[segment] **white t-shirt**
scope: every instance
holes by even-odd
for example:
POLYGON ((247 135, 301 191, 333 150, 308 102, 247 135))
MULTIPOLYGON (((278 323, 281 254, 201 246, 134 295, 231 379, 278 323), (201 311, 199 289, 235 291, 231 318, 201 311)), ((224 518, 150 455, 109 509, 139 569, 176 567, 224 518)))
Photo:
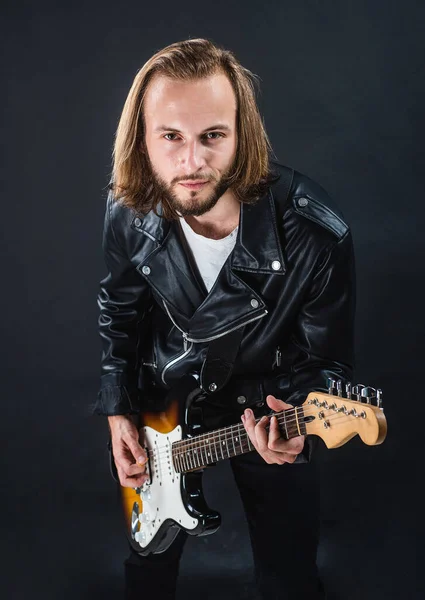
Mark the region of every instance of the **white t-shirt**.
POLYGON ((210 291, 222 267, 235 245, 237 236, 238 226, 226 237, 217 240, 205 237, 194 232, 187 223, 184 218, 180 217, 180 222, 184 233, 208 292, 210 291))

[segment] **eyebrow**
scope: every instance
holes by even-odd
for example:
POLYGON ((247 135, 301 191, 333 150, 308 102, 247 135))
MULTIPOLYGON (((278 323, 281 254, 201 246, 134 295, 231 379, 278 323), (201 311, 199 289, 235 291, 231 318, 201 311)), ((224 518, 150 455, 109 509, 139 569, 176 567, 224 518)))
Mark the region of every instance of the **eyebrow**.
MULTIPOLYGON (((209 127, 201 133, 205 133, 214 130, 221 130, 230 131, 230 127, 228 125, 224 124, 216 124, 216 125, 209 127)), ((162 125, 155 128, 154 132, 161 132, 166 131, 176 133, 182 133, 181 131, 175 128, 169 127, 164 126, 166 125, 162 125)))

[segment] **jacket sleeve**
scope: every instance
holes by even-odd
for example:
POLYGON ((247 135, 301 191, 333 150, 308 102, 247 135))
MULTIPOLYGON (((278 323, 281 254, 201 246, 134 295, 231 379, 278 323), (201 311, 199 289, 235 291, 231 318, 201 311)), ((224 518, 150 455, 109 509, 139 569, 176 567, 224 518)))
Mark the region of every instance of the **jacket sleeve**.
MULTIPOLYGON (((317 390, 327 392, 327 378, 351 382, 354 368, 354 329, 355 307, 355 265, 351 232, 347 230, 343 237, 326 248, 317 259, 316 268, 309 291, 297 317, 291 345, 294 350, 289 381, 287 375, 279 382, 279 374, 270 382, 275 390, 280 388, 282 399, 295 406, 301 405, 305 400, 309 392, 317 390)), ((296 462, 303 462, 310 459, 313 443, 308 437, 303 459, 301 454, 296 462)))
POLYGON ((100 312, 98 320, 98 327, 102 344, 101 367, 101 381, 100 388, 94 408, 95 414, 110 415, 139 413, 140 405, 138 390, 139 366, 140 359, 138 355, 139 343, 139 327, 149 304, 150 298, 149 288, 129 259, 125 246, 125 238, 123 228, 130 225, 130 220, 125 218, 129 209, 117 205, 110 191, 107 199, 104 224, 102 245, 106 267, 108 272, 105 278, 101 280, 97 299, 100 312))
POLYGON ((324 257, 320 257, 308 296, 300 311, 297 321, 293 342, 298 351, 292 366, 291 381, 292 392, 288 398, 288 402, 298 405, 304 401, 310 391, 327 391, 327 378, 351 381, 354 367, 354 328, 355 306, 355 269, 353 248, 351 235, 348 230, 344 237, 324 252, 324 257))

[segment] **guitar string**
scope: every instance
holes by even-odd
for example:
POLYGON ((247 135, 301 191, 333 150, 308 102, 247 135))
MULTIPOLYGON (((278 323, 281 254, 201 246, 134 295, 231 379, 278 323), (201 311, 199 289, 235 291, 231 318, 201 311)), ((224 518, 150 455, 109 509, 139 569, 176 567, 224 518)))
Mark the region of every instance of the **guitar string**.
MULTIPOLYGON (((304 414, 300 415, 294 410, 285 410, 284 412, 272 413, 264 416, 270 417, 275 416, 283 421, 281 423, 291 426, 297 422, 303 424, 304 417, 308 417, 314 414, 317 411, 309 412, 309 407, 305 408, 302 413, 304 414), (289 419, 287 417, 289 413, 294 413, 293 419, 291 414, 289 419)), ((196 439, 215 437, 216 435, 221 436, 221 432, 228 430, 238 429, 245 432, 245 429, 241 423, 237 423, 219 430, 213 430, 210 432, 206 432, 202 434, 197 438, 188 438, 183 440, 179 440, 178 443, 185 444, 193 440, 196 444, 196 439)), ((337 416, 337 415, 350 416, 354 417, 354 415, 347 415, 341 411, 336 412, 336 411, 326 416, 326 419, 337 416)), ((256 419, 257 424, 261 419, 256 419)))
MULTIPOLYGON (((303 418, 315 415, 318 411, 312 406, 306 406, 303 410, 302 416, 296 410, 302 408, 302 406, 275 413, 271 413, 267 415, 268 417, 275 416, 279 419, 282 419, 283 425, 290 426, 298 422, 303 425, 303 418)), ((173 444, 176 448, 178 444, 184 445, 185 448, 189 447, 193 444, 197 444, 202 439, 219 437, 219 440, 222 435, 232 434, 238 430, 241 431, 245 431, 241 423, 237 423, 230 426, 218 430, 214 430, 201 434, 195 438, 186 438, 182 440, 178 440, 173 444)), ((354 415, 344 415, 346 414, 339 411, 324 416, 327 420, 330 418, 334 419, 336 415, 350 416, 354 417, 354 415)), ((359 402, 359 407, 374 406, 359 402)), ((256 419, 256 423, 258 423, 260 419, 256 419)))
MULTIPOLYGON (((174 444, 190 445, 191 443, 196 444, 198 439, 213 438, 216 436, 220 437, 229 433, 233 433, 234 430, 246 431, 243 427, 242 423, 236 423, 226 427, 201 434, 195 438, 186 438, 182 440, 177 440, 174 444)), ((282 412, 268 414, 267 417, 275 416, 279 419, 282 419, 283 424, 291 426, 297 422, 297 421, 303 424, 304 417, 308 417, 313 415, 317 412, 311 407, 305 407, 302 415, 296 414, 296 409, 289 409, 282 412)), ((345 415, 345 413, 338 411, 325 416, 327 418, 334 417, 338 415, 349 416, 355 416, 353 415, 345 415)), ((260 419, 256 419, 256 423, 258 423, 260 419)), ((360 406, 369 406, 363 404, 360 406)))
MULTIPOLYGON (((230 443, 234 441, 233 433, 238 433, 240 438, 241 436, 249 436, 244 427, 240 425, 230 427, 232 436, 230 439, 223 439, 223 434, 219 433, 217 436, 217 431, 211 432, 215 435, 209 435, 207 434, 197 441, 190 441, 190 439, 180 440, 174 444, 175 455, 185 454, 189 450, 208 448, 217 442, 221 443, 230 441, 230 443)), ((340 414, 342 413, 336 414, 337 413, 328 416, 327 421, 333 420, 334 425, 336 420, 345 419, 349 419, 351 415, 340 414)), ((288 426, 288 421, 285 422, 284 416, 277 416, 279 425, 284 425, 288 426)), ((300 433, 293 431, 296 434, 289 437, 297 437, 300 433)), ((292 428, 296 421, 293 419, 291 426, 292 428)))
MULTIPOLYGON (((231 435, 230 442, 235 432, 243 435, 247 433, 242 424, 235 424, 219 430, 214 430, 210 432, 206 432, 195 439, 187 438, 182 440, 178 440, 173 443, 173 454, 184 454, 187 450, 194 449, 206 448, 209 444, 217 441, 221 442, 230 440, 222 438, 231 435)), ((327 416, 325 420, 330 420, 335 421, 335 418, 356 418, 352 415, 345 415, 345 413, 334 413, 327 416)), ((280 425, 285 425, 285 419, 282 413, 278 413, 270 416, 276 416, 280 425)), ((297 419, 295 418, 291 420, 286 418, 286 425, 291 427, 296 423, 297 419)), ((169 446, 162 446, 155 450, 155 452, 159 451, 160 455, 162 451, 169 452, 169 446)), ((308 411, 304 409, 304 415, 309 416, 308 411)), ((302 425, 302 416, 299 420, 302 425)), ((285 410, 285 413, 290 412, 285 410)), ((255 421, 258 423, 259 419, 255 421)))
MULTIPOLYGON (((213 456, 211 446, 214 443, 216 457, 219 454, 218 449, 215 445, 215 442, 226 442, 226 449, 228 453, 228 443, 233 444, 234 438, 227 439, 227 433, 239 433, 239 437, 247 437, 242 441, 247 442, 249 437, 245 429, 239 424, 235 424, 221 430, 212 431, 208 434, 202 434, 202 439, 198 438, 198 441, 188 443, 188 439, 183 440, 179 440, 173 443, 173 457, 185 457, 188 450, 204 450, 208 448, 211 457, 213 456), (181 444, 181 449, 176 445, 181 444), (222 432, 217 435, 218 431, 222 432), (226 439, 222 438, 226 435, 226 439)), ((160 462, 160 467, 166 463, 163 460, 165 452, 168 460, 169 447, 165 446, 161 446, 154 450, 148 450, 148 456, 157 456, 160 462)), ((332 420, 335 425, 335 420, 351 420, 354 416, 341 413, 335 413, 328 416, 326 420, 332 420)), ((283 413, 277 413, 279 424, 284 424, 283 413)), ((190 457, 186 457, 186 461, 190 459, 190 457)), ((249 444, 253 445, 250 439, 249 444)), ((235 445, 232 450, 235 451, 235 445)), ((295 423, 294 419, 291 423, 295 423)), ((288 424, 288 420, 285 422, 288 424)))

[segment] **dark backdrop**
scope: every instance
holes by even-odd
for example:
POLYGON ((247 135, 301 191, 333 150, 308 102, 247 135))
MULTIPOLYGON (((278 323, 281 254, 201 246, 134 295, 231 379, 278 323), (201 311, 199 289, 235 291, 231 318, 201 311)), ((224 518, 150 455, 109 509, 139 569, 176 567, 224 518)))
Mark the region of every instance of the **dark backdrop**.
MULTIPOLYGON (((120 598, 123 559, 126 549, 115 493, 106 462, 106 421, 88 414, 98 388, 100 345, 96 329, 98 280, 106 273, 101 252, 101 233, 113 138, 123 103, 136 72, 153 53, 169 43, 189 37, 208 37, 234 51, 243 64, 261 77, 260 106, 277 158, 317 180, 340 206, 352 227, 357 258, 358 288, 356 381, 383 389, 389 435, 383 445, 369 448, 356 439, 332 452, 320 445, 317 455, 323 481, 322 536, 319 559, 332 599, 380 600, 386 598, 420 599, 424 597, 422 507, 424 502, 421 421, 423 417, 422 374, 424 248, 423 231, 424 35, 425 5, 418 1, 274 1, 252 4, 217 1, 207 4, 196 2, 144 2, 2 3, 2 132, 2 346, 1 493, 3 598, 120 598)), ((241 506, 226 464, 205 473, 205 491, 210 504, 223 513, 223 527, 212 536, 190 540, 183 560, 179 598, 252 598, 251 557, 241 506)), ((291 549, 281 542, 282 560, 291 549)))

